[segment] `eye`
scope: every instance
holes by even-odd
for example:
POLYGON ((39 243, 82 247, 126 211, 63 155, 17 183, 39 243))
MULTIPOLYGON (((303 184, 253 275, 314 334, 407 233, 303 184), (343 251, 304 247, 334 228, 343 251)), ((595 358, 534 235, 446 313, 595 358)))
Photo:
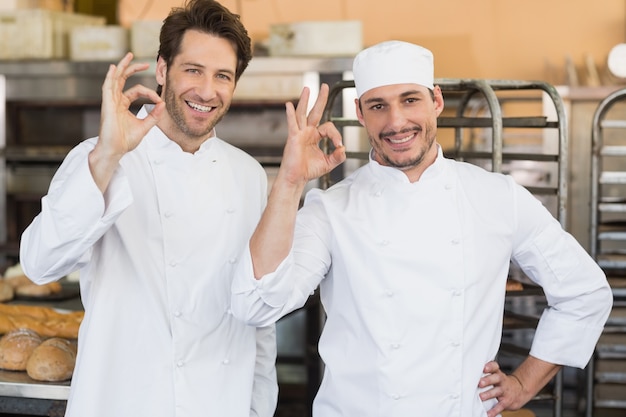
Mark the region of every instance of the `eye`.
POLYGON ((384 106, 381 104, 376 104, 372 106, 371 105, 370 110, 379 110, 383 109, 384 106))
POLYGON ((226 81, 230 81, 232 80, 232 76, 230 74, 224 73, 219 73, 218 75, 217 73, 217 78, 218 78, 222 79, 226 81))

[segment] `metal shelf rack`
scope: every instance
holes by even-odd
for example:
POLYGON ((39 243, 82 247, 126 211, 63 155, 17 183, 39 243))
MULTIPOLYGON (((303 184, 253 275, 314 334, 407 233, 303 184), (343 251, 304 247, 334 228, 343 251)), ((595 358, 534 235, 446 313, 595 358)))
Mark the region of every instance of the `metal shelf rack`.
POLYGON ((589 401, 585 417, 591 417, 596 410, 626 410, 626 331, 626 135, 626 87, 611 93, 600 102, 594 114, 592 128, 590 237, 590 253, 606 273, 614 294, 614 306, 599 342, 593 359, 590 365, 592 369, 587 382, 589 401))

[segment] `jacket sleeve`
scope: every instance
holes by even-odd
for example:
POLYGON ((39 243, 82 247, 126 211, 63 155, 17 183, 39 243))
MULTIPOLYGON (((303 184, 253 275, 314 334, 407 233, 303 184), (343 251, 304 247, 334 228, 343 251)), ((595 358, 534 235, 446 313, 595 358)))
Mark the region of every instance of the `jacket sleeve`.
POLYGON ((548 304, 541 316, 531 347, 531 355, 548 362, 562 365, 584 368, 592 355, 612 307, 613 298, 611 289, 603 271, 584 249, 537 200, 520 187, 518 197, 520 201, 518 217, 522 229, 529 232, 522 233, 523 239, 514 254, 513 259, 532 280, 542 287, 548 304))
POLYGON ((257 351, 250 414, 251 417, 273 417, 276 408, 278 397, 278 388, 276 370, 275 366, 277 353, 275 325, 264 327, 258 327, 256 331, 256 345, 257 351))
POLYGON ((91 248, 110 227, 124 210, 132 201, 132 195, 127 180, 119 168, 104 196, 100 191, 91 177, 88 162, 88 156, 96 141, 89 140, 81 143, 69 153, 55 174, 50 184, 47 195, 41 199, 41 211, 22 234, 20 245, 20 262, 25 274, 33 281, 42 284, 56 280, 78 269, 88 260, 91 248))
POLYGON ((294 232, 294 243, 289 253, 273 272, 267 274, 259 279, 255 279, 249 244, 245 246, 235 268, 234 278, 231 290, 231 305, 234 316, 250 325, 261 326, 272 324, 285 315, 302 307, 324 279, 331 265, 331 256, 329 248, 332 231, 325 219, 324 209, 318 193, 312 190, 307 195, 304 207, 299 211, 294 232))

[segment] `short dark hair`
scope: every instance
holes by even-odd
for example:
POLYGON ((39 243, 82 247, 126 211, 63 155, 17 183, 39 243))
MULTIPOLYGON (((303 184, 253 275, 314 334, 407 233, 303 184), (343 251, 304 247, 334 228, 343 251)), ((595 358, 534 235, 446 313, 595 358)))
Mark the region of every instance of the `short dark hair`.
MULTIPOLYGON (((189 30, 196 30, 222 38, 230 41, 237 55, 237 64, 234 81, 238 81, 252 58, 251 40, 238 15, 231 12, 215 0, 188 0, 184 7, 173 8, 165 19, 160 32, 160 46, 157 57, 163 58, 169 67, 180 52, 180 47, 184 34, 189 30)), ((157 87, 157 94, 161 94, 162 85, 157 87)))

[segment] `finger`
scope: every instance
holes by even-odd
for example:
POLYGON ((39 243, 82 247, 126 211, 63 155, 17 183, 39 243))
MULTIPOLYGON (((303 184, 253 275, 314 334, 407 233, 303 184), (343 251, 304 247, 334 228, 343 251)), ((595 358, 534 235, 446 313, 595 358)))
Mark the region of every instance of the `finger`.
POLYGON ((292 102, 287 102, 285 105, 286 114, 288 131, 288 137, 295 135, 300 130, 298 125, 295 108, 292 102))
POLYGON ((152 110, 148 114, 141 122, 142 126, 146 133, 153 127, 158 123, 165 111, 165 102, 161 102, 156 104, 152 110))
POLYGON ((505 409, 504 405, 500 403, 496 403, 496 405, 491 409, 487 412, 487 417, 495 417, 501 414, 505 409))
POLYGON ((479 383, 479 387, 482 388, 492 385, 495 386, 501 384, 504 378, 504 374, 498 371, 498 372, 487 374, 480 378, 479 383))
POLYGON ((161 102, 157 104, 152 108, 152 109, 147 115, 145 119, 152 119, 156 122, 158 122, 165 111, 165 102, 161 102))
POLYGON ((301 130, 307 126, 307 113, 308 103, 310 95, 310 90, 308 87, 304 87, 298 102, 295 112, 297 125, 301 130))
POLYGON ((488 375, 481 378, 478 385, 479 388, 483 388, 491 386, 497 386, 499 382, 499 380, 497 376, 492 375, 488 375))
POLYGON ((146 87, 140 84, 136 84, 124 92, 124 95, 132 102, 140 98, 144 98, 149 100, 154 103, 158 103, 162 101, 161 97, 152 89, 146 87))
POLYGON ((133 58, 132 52, 128 52, 118 63, 115 67, 114 65, 115 70, 112 76, 112 83, 111 87, 115 90, 121 91, 123 88, 125 82, 125 78, 123 78, 124 73, 129 66, 133 58), (119 81, 121 78, 123 81, 121 84, 119 81))
POLYGON ((103 95, 107 94, 109 90, 110 91, 113 84, 113 77, 116 70, 116 66, 112 64, 109 67, 105 77, 105 79, 102 86, 102 91, 103 95))
POLYGON ((342 146, 337 148, 330 154, 329 158, 329 162, 332 168, 330 169, 333 169, 342 163, 346 160, 346 156, 345 147, 342 146))
POLYGON ((314 105, 308 115, 307 120, 307 124, 310 126, 317 126, 322 118, 328 99, 329 91, 329 87, 327 83, 323 83, 320 88, 318 96, 314 105))
POLYGON ((327 122, 317 127, 318 131, 322 137, 326 137, 330 139, 335 147, 340 148, 338 147, 343 147, 341 134, 336 127, 332 122, 327 122))
POLYGON ((125 80, 136 73, 144 71, 150 67, 150 64, 146 62, 142 63, 135 63, 127 67, 124 72, 122 76, 123 79, 125 80))
POLYGON ((496 384, 488 384, 487 387, 490 387, 485 390, 479 393, 479 396, 482 401, 485 401, 493 398, 497 398, 501 396, 504 392, 501 386, 496 384))
POLYGON ((499 364, 499 363, 495 361, 491 361, 487 363, 486 363, 483 370, 484 373, 492 373, 496 372, 500 369, 499 364))
POLYGON ((127 52, 124 56, 118 63, 116 66, 118 73, 123 73, 128 67, 133 58, 133 56, 132 52, 127 52))

